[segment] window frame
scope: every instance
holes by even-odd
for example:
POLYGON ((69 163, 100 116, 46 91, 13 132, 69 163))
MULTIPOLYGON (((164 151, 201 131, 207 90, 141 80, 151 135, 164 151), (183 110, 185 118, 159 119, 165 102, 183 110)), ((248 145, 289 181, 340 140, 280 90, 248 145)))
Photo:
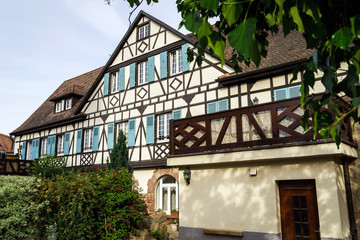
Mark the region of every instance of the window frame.
POLYGON ((163 142, 167 142, 169 141, 170 133, 170 121, 172 118, 172 112, 168 113, 158 114, 156 117, 156 141, 159 143, 163 142), (160 124, 160 118, 163 116, 165 116, 164 123, 162 124, 160 124), (163 135, 160 135, 160 130, 163 131, 163 135), (162 125, 164 126, 163 129, 160 129, 162 125))
POLYGON ((109 77, 110 85, 109 83, 110 87, 110 94, 115 93, 120 91, 119 76, 119 72, 117 71, 113 72, 111 72, 109 77))
POLYGON ((166 214, 169 215, 171 214, 171 188, 175 187, 175 192, 176 190, 175 197, 175 204, 177 211, 179 208, 179 186, 178 182, 175 177, 174 177, 170 175, 163 175, 157 183, 155 189, 155 211, 160 208, 164 211, 163 206, 164 199, 163 198, 163 189, 167 187, 168 194, 167 201, 167 205, 169 209, 167 209, 166 214), (169 177, 175 179, 175 183, 163 183, 164 180, 169 177), (159 191, 161 192, 158 194, 158 190, 159 191), (161 197, 159 198, 158 199, 158 195, 161 197))
POLYGON ((55 103, 55 113, 58 113, 63 111, 62 102, 63 101, 59 101, 55 103))
POLYGON ((146 22, 142 24, 143 25, 138 26, 137 31, 137 40, 142 40, 147 38, 150 37, 150 22, 146 22), (143 29, 143 36, 141 36, 141 32, 143 29))
POLYGON ((169 66, 170 70, 169 72, 170 76, 172 76, 178 74, 183 73, 183 64, 182 53, 182 49, 180 48, 174 50, 169 52, 169 66), (174 69, 174 64, 176 65, 174 69), (175 57, 175 58, 173 57, 174 55, 175 57), (176 61, 173 60, 175 59, 176 61), (175 68, 175 72, 174 70, 175 68))
POLYGON ((138 85, 143 85, 148 83, 148 60, 144 60, 146 61, 139 62, 137 65, 137 71, 138 85), (145 70, 143 69, 144 67, 145 69, 145 70))
POLYGON ((273 90, 273 101, 278 101, 294 98, 300 97, 301 95, 300 91, 301 85, 297 84, 298 85, 294 85, 285 87, 278 88, 273 90), (296 89, 294 88, 298 88, 299 92, 299 95, 297 96, 291 97, 290 94, 290 89, 296 89), (283 91, 285 90, 285 98, 279 99, 276 98, 276 92, 283 91))
POLYGON ((116 129, 115 142, 116 142, 119 135, 119 133, 120 129, 124 131, 123 132, 126 137, 127 140, 128 138, 128 129, 129 131, 128 121, 122 121, 124 122, 120 122, 116 123, 116 129), (124 129, 125 127, 125 131, 124 129), (121 127, 122 126, 124 127, 121 127))
POLYGON ((68 98, 70 99, 66 99, 65 102, 65 110, 70 110, 72 107, 72 98, 68 98), (68 104, 70 101, 70 106, 68 106, 68 104))
POLYGON ((32 141, 27 141, 26 144, 26 151, 25 160, 31 160, 32 148, 32 141))
POLYGON ((56 144, 56 155, 59 156, 63 156, 64 154, 65 137, 65 134, 59 134, 61 135, 57 135, 56 144))
POLYGON ((48 154, 47 153, 47 137, 44 137, 40 139, 40 156, 48 154))
POLYGON ((88 128, 83 130, 83 152, 90 152, 92 151, 93 135, 93 130, 92 128, 88 128), (89 137, 87 140, 87 133, 89 133, 89 137))

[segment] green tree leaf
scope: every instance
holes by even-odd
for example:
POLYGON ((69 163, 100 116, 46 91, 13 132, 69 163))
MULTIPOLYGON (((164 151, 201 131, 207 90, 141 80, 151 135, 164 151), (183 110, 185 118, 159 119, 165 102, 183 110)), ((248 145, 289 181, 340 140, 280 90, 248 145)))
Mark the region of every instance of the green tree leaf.
POLYGON ((198 30, 198 37, 197 35, 198 41, 201 41, 202 38, 207 38, 212 32, 212 27, 205 17, 202 19, 202 23, 198 30))
POLYGON ((268 23, 269 27, 270 27, 274 26, 276 22, 273 16, 273 14, 269 13, 265 15, 265 17, 268 23))
POLYGON ((184 20, 184 24, 186 28, 187 29, 192 32, 195 33, 197 33, 199 28, 200 28, 202 24, 202 19, 201 21, 200 15, 199 13, 195 11, 191 11, 185 16, 184 20))
POLYGON ((335 74, 333 70, 329 68, 324 72, 324 74, 321 80, 321 81, 326 88, 331 93, 333 93, 334 88, 336 83, 335 78, 335 74))
POLYGON ((213 11, 216 15, 217 11, 217 10, 219 6, 219 0, 202 0, 200 5, 202 6, 200 7, 213 11))
POLYGON ((360 15, 356 15, 358 16, 351 17, 350 20, 351 26, 351 30, 353 34, 354 37, 360 38, 360 15))
POLYGON ((249 51, 254 41, 255 41, 253 36, 254 36, 256 29, 257 18, 250 18, 246 20, 245 20, 232 31, 228 34, 228 37, 230 45, 241 53, 244 57, 248 58, 249 56, 249 51))
POLYGON ((335 46, 339 47, 344 50, 347 50, 349 46, 353 39, 353 35, 349 27, 345 27, 336 31, 332 36, 332 42, 335 46))
POLYGON ((231 26, 239 19, 243 9, 242 5, 234 0, 227 0, 223 2, 222 7, 222 13, 230 27, 231 26))
POLYGON ((219 35, 214 32, 208 37, 208 41, 209 45, 216 55, 220 58, 222 67, 225 63, 225 58, 224 54, 225 46, 226 45, 224 41, 219 35))
POLYGON ((298 10, 297 6, 292 6, 290 10, 290 14, 294 22, 297 26, 299 31, 302 33, 304 32, 304 28, 303 23, 298 10))

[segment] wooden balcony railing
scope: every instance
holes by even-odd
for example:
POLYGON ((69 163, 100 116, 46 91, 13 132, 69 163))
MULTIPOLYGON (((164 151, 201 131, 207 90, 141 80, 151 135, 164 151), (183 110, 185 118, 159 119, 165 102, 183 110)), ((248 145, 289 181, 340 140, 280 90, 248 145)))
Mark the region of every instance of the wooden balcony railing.
MULTIPOLYGON (((177 120, 173 120, 171 124, 170 139, 170 155, 211 151, 235 148, 242 148, 278 145, 288 143, 294 143, 298 144, 313 142, 313 136, 312 121, 308 120, 310 129, 305 132, 299 122, 305 111, 301 108, 299 99, 292 99, 277 102, 259 105, 223 112, 216 113, 184 119, 177 120)), ((345 141, 351 142, 351 129, 343 124, 342 137, 345 141)), ((317 139, 322 138, 319 134, 317 139)))
POLYGON ((31 168, 33 164, 33 161, 29 160, 9 159, 0 159, 0 175, 28 175, 29 168, 31 168))

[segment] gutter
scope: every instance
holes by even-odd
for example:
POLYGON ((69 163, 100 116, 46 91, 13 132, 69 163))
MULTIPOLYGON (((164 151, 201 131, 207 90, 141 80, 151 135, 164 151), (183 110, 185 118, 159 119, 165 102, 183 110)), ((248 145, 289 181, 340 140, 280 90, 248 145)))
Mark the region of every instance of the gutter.
POLYGON ((69 118, 66 120, 60 120, 56 122, 40 126, 38 126, 24 130, 15 132, 15 131, 10 133, 10 135, 15 135, 13 136, 20 135, 31 133, 38 131, 45 130, 51 128, 62 126, 62 125, 67 124, 73 123, 86 118, 88 116, 84 113, 80 113, 79 115, 69 118))
POLYGON ((258 69, 256 70, 230 76, 216 79, 215 81, 224 86, 229 86, 237 84, 244 82, 253 81, 259 79, 265 78, 290 72, 294 70, 299 64, 301 65, 307 62, 308 61, 307 57, 302 59, 296 60, 291 62, 283 63, 285 64, 275 65, 270 67, 258 69))
POLYGON ((358 240, 357 233, 356 223, 355 218, 353 200, 352 195, 351 184, 350 180, 349 167, 348 158, 346 157, 345 156, 342 160, 344 175, 345 185, 347 204, 348 212, 350 227, 350 233, 352 237, 351 239, 354 240, 358 240))

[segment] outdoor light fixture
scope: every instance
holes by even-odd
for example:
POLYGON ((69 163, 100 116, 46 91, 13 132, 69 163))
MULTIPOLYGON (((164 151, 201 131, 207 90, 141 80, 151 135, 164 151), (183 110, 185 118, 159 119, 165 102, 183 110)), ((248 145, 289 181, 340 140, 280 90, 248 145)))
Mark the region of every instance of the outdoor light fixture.
POLYGON ((184 181, 185 180, 187 185, 190 184, 191 174, 191 172, 189 168, 186 168, 183 173, 184 177, 184 181))
POLYGON ((259 100, 256 96, 253 100, 253 104, 256 105, 259 103, 259 100))

